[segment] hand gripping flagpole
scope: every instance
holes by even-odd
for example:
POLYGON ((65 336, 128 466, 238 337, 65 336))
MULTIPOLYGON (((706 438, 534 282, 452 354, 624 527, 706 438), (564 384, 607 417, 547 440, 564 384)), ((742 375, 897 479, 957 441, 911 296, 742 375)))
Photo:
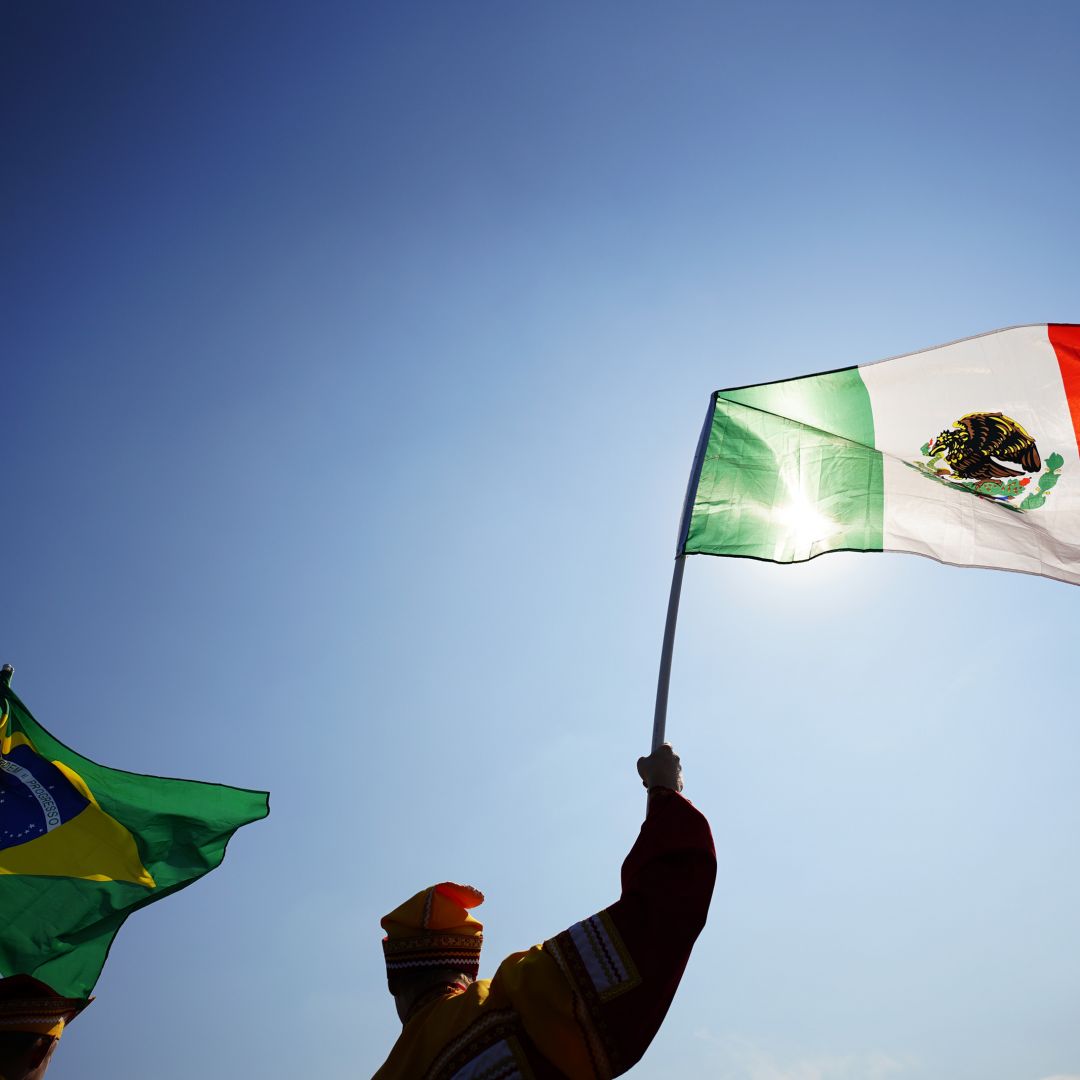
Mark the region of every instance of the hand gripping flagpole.
POLYGON ((685 564, 686 548, 694 501, 711 430, 717 395, 713 393, 699 439, 684 501, 667 610, 657 687, 652 738, 652 751, 658 748, 665 742, 666 717, 674 641, 685 564))

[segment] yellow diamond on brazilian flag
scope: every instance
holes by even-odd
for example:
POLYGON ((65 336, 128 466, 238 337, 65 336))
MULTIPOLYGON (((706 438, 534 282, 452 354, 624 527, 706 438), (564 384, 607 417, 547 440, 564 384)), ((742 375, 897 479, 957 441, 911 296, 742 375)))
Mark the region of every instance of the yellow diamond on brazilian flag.
POLYGON ((268 793, 214 784, 141 775, 104 767, 73 752, 41 727, 9 687, 0 683, 0 936, 0 976, 31 974, 65 997, 87 997, 92 990, 117 931, 130 913, 188 885, 221 864, 227 842, 237 829, 268 814, 268 793))

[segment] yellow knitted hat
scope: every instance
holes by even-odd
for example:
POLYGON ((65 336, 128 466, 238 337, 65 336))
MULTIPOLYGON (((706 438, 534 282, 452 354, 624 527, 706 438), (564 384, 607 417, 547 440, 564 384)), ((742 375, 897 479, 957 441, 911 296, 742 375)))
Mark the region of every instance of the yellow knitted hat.
POLYGON ((67 1024, 89 1004, 89 1000, 65 998, 58 995, 47 985, 29 976, 20 974, 0 979, 0 1031, 12 1031, 27 1032, 59 1038, 67 1024))
POLYGON ((477 977, 484 925, 469 914, 469 909, 483 903, 484 895, 472 886, 443 882, 421 891, 383 918, 380 923, 387 936, 382 940, 390 992, 394 992, 394 976, 425 968, 446 967, 477 977))

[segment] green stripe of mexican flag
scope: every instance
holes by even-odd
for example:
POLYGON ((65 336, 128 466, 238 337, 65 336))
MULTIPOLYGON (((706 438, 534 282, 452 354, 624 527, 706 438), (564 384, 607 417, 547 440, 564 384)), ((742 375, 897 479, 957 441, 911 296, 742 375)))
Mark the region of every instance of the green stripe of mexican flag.
POLYGON ((832 550, 899 551, 922 554, 950 564, 1018 570, 1080 584, 1080 326, 1044 324, 1007 329, 887 361, 773 383, 717 392, 713 397, 688 496, 679 552, 742 556, 781 562, 803 561, 832 550))

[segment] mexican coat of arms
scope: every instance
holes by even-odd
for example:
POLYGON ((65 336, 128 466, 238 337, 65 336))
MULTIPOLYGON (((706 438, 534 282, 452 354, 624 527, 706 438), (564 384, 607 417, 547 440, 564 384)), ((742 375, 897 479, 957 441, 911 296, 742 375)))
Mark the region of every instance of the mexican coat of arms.
POLYGON ((1064 460, 1059 453, 1051 453, 1043 462, 1034 438, 1019 422, 1000 412, 974 412, 964 416, 920 447, 923 458, 911 464, 929 478, 994 501, 1020 513, 1044 506, 1049 493, 1057 483, 1064 460))

